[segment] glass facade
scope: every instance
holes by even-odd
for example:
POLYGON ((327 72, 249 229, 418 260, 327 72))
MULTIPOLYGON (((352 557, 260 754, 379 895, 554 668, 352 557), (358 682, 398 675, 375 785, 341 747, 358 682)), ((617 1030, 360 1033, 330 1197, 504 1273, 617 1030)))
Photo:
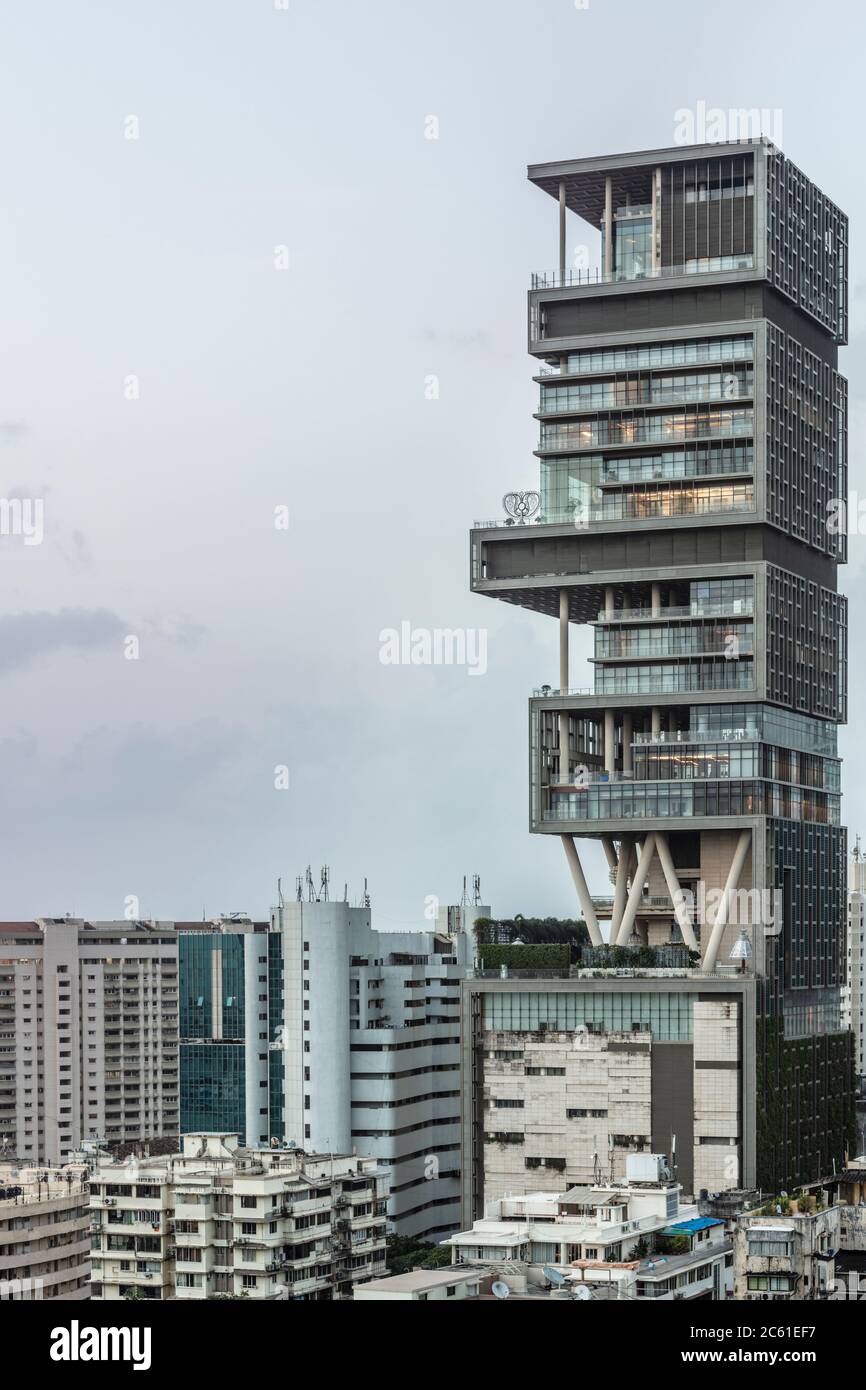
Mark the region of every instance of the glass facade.
POLYGON ((730 361, 752 361, 754 356, 754 342, 753 337, 744 335, 735 337, 716 337, 675 342, 624 347, 590 349, 568 355, 566 369, 569 374, 595 374, 609 371, 636 370, 730 361))
POLYGON ((541 1028, 557 1031, 572 1031, 582 1026, 608 1031, 630 1032, 639 1027, 651 1032, 657 1041, 688 1042, 692 1040, 692 1012, 695 995, 685 992, 590 992, 585 990, 578 993, 533 991, 519 992, 496 992, 483 995, 483 1026, 486 1031, 537 1031, 541 1028))
POLYGON ((697 661, 690 664, 665 664, 627 665, 597 668, 595 675, 595 693, 600 694, 635 694, 656 695, 704 690, 755 689, 754 663, 748 656, 739 660, 697 661))
POLYGON ((740 367, 727 372, 721 369, 654 376, 636 376, 568 385, 542 386, 540 404, 540 413, 571 412, 646 405, 676 404, 697 401, 717 401, 751 397, 753 393, 753 373, 751 368, 740 367))
POLYGON ((689 781, 591 783, 573 792, 551 790, 550 808, 543 819, 558 821, 578 821, 618 819, 761 816, 776 816, 795 821, 811 821, 838 826, 840 819, 840 798, 833 794, 762 781, 723 780, 718 782, 689 781))
POLYGON ((180 1039, 210 1038, 216 1034, 215 1004, 221 1013, 220 1036, 224 1038, 244 1038, 244 971, 243 938, 241 934, 192 933, 186 932, 179 935, 180 1039), (214 998, 215 981, 221 984, 219 1001, 214 998))
MULTIPOLYGON (((543 514, 547 520, 573 520, 576 514, 594 510, 605 511, 605 488, 635 484, 660 483, 725 475, 743 475, 751 478, 753 471, 753 447, 751 443, 732 443, 675 448, 658 452, 635 454, 594 454, 556 459, 544 458, 540 464, 540 480, 543 514)), ((665 494, 643 491, 638 506, 648 506, 665 494)), ((606 505, 614 508, 622 505, 623 494, 616 494, 606 505)))
POLYGON ((752 409, 719 407, 703 409, 697 406, 694 410, 654 415, 628 415, 613 419, 590 419, 559 423, 541 423, 540 451, 593 448, 606 445, 625 445, 643 442, 653 443, 722 435, 732 436, 751 435, 754 429, 754 413, 752 409))
POLYGON ((245 1130, 245 1049, 242 1040, 237 1042, 185 1043, 180 1046, 180 1092, 181 1132, 238 1132, 243 1138, 245 1130))

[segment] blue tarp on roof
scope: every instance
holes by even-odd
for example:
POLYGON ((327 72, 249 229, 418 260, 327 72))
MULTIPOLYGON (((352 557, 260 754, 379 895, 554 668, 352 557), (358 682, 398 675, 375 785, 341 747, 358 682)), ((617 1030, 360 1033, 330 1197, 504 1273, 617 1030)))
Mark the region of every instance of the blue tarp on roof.
POLYGON ((664 1234, 673 1234, 673 1235, 694 1233, 718 1225, 724 1225, 724 1222, 718 1219, 705 1217, 699 1217, 673 1224, 664 1230, 664 1234))

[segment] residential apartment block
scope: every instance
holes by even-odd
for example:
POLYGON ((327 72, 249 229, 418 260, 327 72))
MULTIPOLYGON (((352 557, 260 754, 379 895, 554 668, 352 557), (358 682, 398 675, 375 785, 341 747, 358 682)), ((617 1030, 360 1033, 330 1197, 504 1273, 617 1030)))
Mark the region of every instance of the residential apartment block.
POLYGON ((375 1160, 344 1155, 304 1153, 298 1150, 242 1147, 236 1134, 186 1134, 176 1155, 116 1162, 98 1161, 91 1178, 91 1205, 93 1220, 92 1297, 112 1301, 131 1294, 150 1300, 199 1300, 219 1296, 312 1301, 350 1299, 355 1283, 384 1273, 387 1177, 375 1160))
POLYGON ((0 1300, 82 1300, 90 1298, 90 1218, 87 1168, 80 1164, 72 1164, 59 1168, 35 1168, 0 1163, 0 1300))
POLYGON ((117 1144, 178 1134, 178 964, 174 923, 102 922, 65 918, 0 924, 0 1147, 21 1164, 63 1164, 91 1137, 117 1144))

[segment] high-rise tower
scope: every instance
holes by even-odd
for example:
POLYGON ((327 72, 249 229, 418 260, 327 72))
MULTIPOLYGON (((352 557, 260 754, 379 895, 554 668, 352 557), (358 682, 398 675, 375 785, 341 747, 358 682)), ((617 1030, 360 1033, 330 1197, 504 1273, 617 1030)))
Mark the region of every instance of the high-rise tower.
MULTIPOLYGON (((527 986, 509 983, 484 1026, 564 1028, 591 1017, 691 1048, 653 1061, 653 1141, 663 1102, 687 1133, 694 1185, 794 1187, 842 1164, 853 1124, 851 1039, 839 1016, 845 967, 846 847, 841 817, 837 725, 846 718, 846 601, 837 591, 837 565, 846 559, 847 395, 836 357, 847 331, 847 218, 767 140, 669 149, 530 166, 529 181, 559 202, 559 269, 534 277, 529 297, 529 352, 538 360, 540 492, 506 498, 507 521, 475 526, 471 544, 472 589, 559 619, 559 687, 542 686, 530 699, 530 830, 560 837, 591 938, 627 944, 684 943, 693 952, 687 978, 634 980, 593 1013, 569 984, 526 1005, 527 986), (566 251, 569 213, 601 236, 600 270, 569 268, 566 251), (573 689, 568 638, 577 623, 593 629, 594 689, 573 689), (586 839, 601 840, 610 868, 613 896, 592 897, 580 855, 586 839), (735 1019, 739 1042, 726 1052, 720 1041, 727 1017, 735 1019)), ((568 1116, 606 1115, 577 1106, 568 1116)))

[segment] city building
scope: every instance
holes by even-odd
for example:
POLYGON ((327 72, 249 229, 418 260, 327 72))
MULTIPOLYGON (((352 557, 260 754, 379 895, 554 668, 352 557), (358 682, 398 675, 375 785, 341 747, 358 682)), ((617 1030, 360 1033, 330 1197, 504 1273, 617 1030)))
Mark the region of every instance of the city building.
MULTIPOLYGON (((529 350, 538 363, 540 488, 505 494, 505 520, 475 523, 470 552, 472 591, 558 620, 559 676, 537 686, 529 702, 530 831, 559 838, 593 944, 688 948, 691 978, 649 969, 631 983, 601 970, 573 980, 472 981, 466 987, 464 1170, 475 1165, 463 1221, 477 1217, 484 1199, 485 1105, 503 1086, 492 1052, 510 1049, 502 1036, 565 1032, 638 1032, 632 1046, 649 1050, 649 1122, 644 1092, 624 1145, 602 1115, 611 1088, 601 1079, 597 1101, 576 1082, 564 1118, 584 1128, 575 1153, 598 1139, 600 1164, 616 1172, 620 1149, 673 1148, 685 1191, 730 1187, 796 1188, 840 1168, 855 1145, 852 1037, 840 1017, 845 968, 845 832, 841 822, 837 725, 846 719, 846 601, 837 589, 837 565, 846 559, 847 389, 836 360, 847 335, 847 219, 832 202, 764 138, 531 165, 529 180, 558 203, 559 268, 534 277, 529 296, 529 350), (568 268, 569 217, 579 218, 582 243, 600 237, 600 270, 568 268), (576 623, 593 633, 593 689, 571 671, 570 639, 576 623), (611 875, 613 896, 595 895, 588 887, 585 845, 599 843, 611 875)), ((594 1044, 593 1087, 623 1043, 594 1044)))
POLYGON ((178 964, 174 923, 92 922, 66 917, 0 925, 0 1154, 23 1164, 64 1164, 90 1137, 117 1144, 178 1134, 178 964))
POLYGON ((491 1283, 491 1276, 482 1271, 450 1268, 418 1269, 404 1273, 370 1281, 357 1287, 354 1296, 354 1301, 390 1301, 394 1302, 454 1300, 459 1301, 479 1297, 483 1287, 491 1283))
POLYGON ((676 1299, 724 1299, 732 1250, 722 1220, 700 1217, 693 1208, 680 1207, 680 1190, 661 1155, 632 1155, 625 1181, 500 1197, 487 1204, 484 1217, 449 1239, 455 1265, 498 1266, 525 1274, 529 1285, 587 1286, 591 1295, 614 1291, 617 1297, 676 1299))
POLYGON ((864 1073, 864 990, 864 931, 866 927, 866 857, 861 850, 858 836, 848 862, 847 935, 847 970, 846 983, 842 992, 842 1019, 853 1035, 854 1065, 858 1086, 862 1088, 864 1073))
POLYGON ((268 1013, 268 922, 253 923, 249 918, 237 914, 201 924, 183 923, 178 928, 179 997, 180 1123, 181 1133, 198 1131, 235 1132, 253 1142, 268 1142, 268 1124, 261 1121, 261 1099, 267 1115, 267 1095, 260 1097, 257 1053, 268 1043, 267 1016, 259 1026, 259 1013, 268 1013), (247 1045, 247 1018, 251 1026, 247 1045))
POLYGON ((435 908, 431 931, 381 932, 372 927, 371 909, 320 897, 277 905, 268 924, 237 916, 199 924, 179 923, 181 1132, 234 1130, 253 1145, 290 1143, 319 1152, 353 1152, 378 1158, 390 1171, 389 1219, 396 1234, 432 1240, 460 1225, 459 1144, 459 985, 475 957, 474 922, 490 912, 479 903, 435 908))
POLYGON ((574 972, 519 972, 519 979, 483 971, 463 984, 462 1212, 468 1225, 492 1197, 533 1189, 541 1172, 557 1174, 562 1187, 624 1179, 631 1157, 652 1152, 670 1153, 677 1180, 687 1196, 735 1185, 741 1153, 754 1166, 754 1129, 743 1126, 744 1107, 753 1103, 741 1066, 742 1035, 754 1026, 755 980, 741 975, 653 968, 645 969, 579 969, 574 972))
POLYGON ((473 922, 490 911, 479 904, 438 909, 433 931, 384 932, 372 928, 370 907, 351 907, 345 902, 283 902, 273 912, 270 937, 270 1014, 260 1003, 257 1095, 269 1095, 269 1114, 261 1113, 261 1133, 320 1150, 353 1151, 377 1158, 390 1172, 389 1220, 396 1234, 432 1240, 460 1226, 460 983, 473 959, 473 922), (266 1046, 260 1036, 267 1029, 271 1042, 266 1046))
POLYGON ((822 1299, 828 1297, 835 1281, 835 1257, 839 1247, 842 1208, 837 1205, 818 1211, 806 1201, 802 1211, 795 1200, 787 1212, 770 1216, 757 1213, 743 1214, 737 1219, 733 1236, 734 1264, 734 1298, 742 1300, 791 1300, 822 1299))
POLYGON ((58 1168, 19 1167, 5 1163, 0 1165, 0 1300, 87 1300, 90 1296, 90 1219, 87 1171, 83 1165, 71 1164, 58 1168))
POLYGON ((304 1153, 296 1149, 241 1147, 236 1134, 187 1134, 177 1155, 114 1162, 98 1161, 91 1178, 91 1210, 93 1219, 92 1298, 113 1301, 133 1294, 146 1300, 199 1300, 219 1296, 312 1301, 347 1299, 358 1282, 384 1273, 387 1176, 375 1160, 344 1155, 304 1153))

